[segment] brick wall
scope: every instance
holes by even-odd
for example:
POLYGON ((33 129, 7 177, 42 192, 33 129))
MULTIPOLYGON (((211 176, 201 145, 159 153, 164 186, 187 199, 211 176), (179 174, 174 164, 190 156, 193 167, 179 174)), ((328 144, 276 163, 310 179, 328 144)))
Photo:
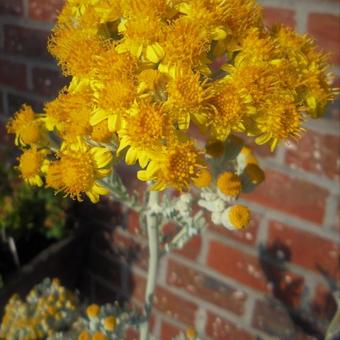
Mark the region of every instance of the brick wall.
MULTIPOLYGON (((267 174, 267 180, 255 193, 242 197, 255 213, 251 226, 246 232, 230 232, 213 226, 201 237, 194 237, 184 249, 162 259, 156 297, 156 308, 152 322, 154 332, 160 339, 169 339, 181 330, 193 324, 206 339, 269 339, 311 339, 308 334, 320 339, 335 309, 335 303, 330 293, 339 279, 340 201, 340 119, 339 102, 331 105, 325 118, 307 123, 309 131, 298 144, 292 143, 280 147, 275 154, 260 151, 261 160, 267 174)), ((3 123, 23 102, 31 103, 38 111, 43 102, 54 96, 65 83, 52 59, 46 51, 46 42, 58 9, 62 6, 63 0, 0 0, 0 137, 4 140, 3 123)), ((84 276, 84 290, 95 300, 104 302, 116 295, 138 307, 142 307, 147 269, 147 252, 145 239, 138 234, 138 217, 130 213, 125 216, 124 228, 95 227, 84 276)), ((340 31, 340 0, 263 0, 267 23, 280 22, 293 26, 299 31, 313 34, 321 46, 332 52, 333 70, 340 84, 340 51, 338 47, 340 31)), ((127 338, 133 339, 133 332, 127 338)))

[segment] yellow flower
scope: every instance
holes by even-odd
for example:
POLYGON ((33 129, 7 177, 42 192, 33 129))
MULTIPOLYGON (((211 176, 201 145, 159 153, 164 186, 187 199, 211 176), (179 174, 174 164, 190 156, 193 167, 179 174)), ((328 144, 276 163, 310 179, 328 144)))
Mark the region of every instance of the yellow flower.
POLYGON ((100 306, 96 304, 91 304, 91 305, 87 307, 86 312, 87 316, 90 318, 94 318, 98 316, 100 312, 100 306))
POLYGON ((92 336, 91 340, 106 340, 107 338, 105 334, 101 332, 95 332, 92 336))
POLYGON ((258 164, 257 158, 256 158, 251 149, 249 146, 243 146, 238 155, 236 159, 237 163, 237 167, 240 169, 239 172, 242 172, 247 165, 250 164, 258 164))
POLYGON ((189 340, 192 339, 196 338, 197 337, 197 333, 195 329, 191 328, 190 328, 186 330, 186 335, 189 340))
POLYGON ((77 137, 83 137, 88 135, 92 132, 92 128, 90 124, 90 119, 92 112, 92 92, 87 88, 83 88, 76 92, 65 91, 61 92, 57 99, 50 103, 45 108, 45 114, 44 118, 47 129, 52 131, 55 127, 59 132, 61 137, 69 142, 73 142, 77 140, 77 137))
POLYGON ((222 218, 222 222, 225 227, 232 230, 238 230, 246 228, 250 222, 251 216, 250 210, 245 206, 241 205, 236 205, 226 209, 226 210, 223 214, 222 218))
POLYGON ((120 143, 118 153, 129 145, 125 160, 128 165, 134 164, 138 159, 142 168, 144 168, 149 160, 153 155, 161 150, 169 134, 171 126, 166 113, 161 105, 151 103, 146 100, 134 105, 129 112, 125 119, 123 127, 118 133, 120 139, 120 143))
POLYGON ((70 76, 70 75, 79 77, 83 76, 87 76, 90 72, 94 63, 94 56, 99 55, 103 47, 103 40, 97 35, 95 30, 87 29, 79 29, 70 25, 64 25, 60 26, 56 26, 52 33, 52 38, 50 39, 48 47, 51 54, 57 58, 63 71, 66 76, 70 76))
POLYGON ((188 189, 191 180, 198 177, 199 171, 204 167, 201 158, 201 154, 195 147, 192 141, 181 142, 175 141, 170 143, 168 147, 164 147, 157 157, 151 160, 146 169, 138 171, 138 178, 143 181, 155 181, 155 185, 152 185, 151 190, 163 190, 167 188, 173 188, 180 191, 188 189))
POLYGON ((34 145, 32 148, 25 151, 19 158, 19 165, 18 167, 24 180, 31 185, 35 185, 41 187, 43 183, 41 175, 42 175, 42 169, 45 161, 46 151, 43 150, 39 151, 34 145))
POLYGON ((274 93, 282 94, 281 93, 283 89, 279 80, 278 74, 279 70, 275 66, 263 64, 261 65, 237 65, 234 67, 228 67, 230 74, 230 78, 235 86, 241 91, 248 94, 251 99, 252 105, 259 111, 269 97, 273 97, 274 93))
POLYGON ((301 126, 303 120, 302 111, 297 108, 295 103, 289 97, 275 98, 270 104, 264 114, 256 117, 256 127, 259 132, 255 142, 260 145, 267 143, 270 145, 271 150, 275 149, 281 140, 286 140, 290 138, 296 139, 300 137, 301 133, 305 130, 301 126))
POLYGON ((125 78, 121 79, 117 78, 112 80, 110 84, 95 91, 94 95, 94 99, 96 106, 90 119, 90 124, 94 126, 104 120, 108 119, 108 126, 110 131, 115 132, 121 128, 123 120, 123 116, 133 103, 136 97, 137 91, 137 87, 135 81, 132 79, 125 78))
POLYGON ((62 191, 73 199, 82 200, 82 195, 86 194, 94 204, 99 201, 99 196, 108 194, 108 190, 97 181, 107 176, 111 171, 112 153, 105 148, 97 147, 91 148, 83 144, 77 146, 67 147, 58 154, 58 159, 50 164, 47 170, 46 180, 47 186, 53 188, 58 192, 62 191))
POLYGON ((193 179, 193 183, 194 183, 196 187, 200 188, 204 188, 208 187, 211 183, 212 182, 212 178, 211 174, 208 169, 201 169, 198 174, 198 177, 193 179))
POLYGON ((235 198, 240 194, 242 187, 240 177, 235 174, 231 172, 225 172, 221 174, 220 174, 217 180, 217 186, 220 192, 224 195, 228 197, 235 198))
POLYGON ((115 316, 107 316, 103 321, 104 328, 109 331, 113 332, 115 329, 117 324, 117 320, 115 316))
POLYGON ((250 105, 251 101, 251 97, 245 93, 238 90, 233 83, 227 81, 221 85, 218 94, 209 101, 210 105, 210 109, 207 115, 207 122, 206 126, 212 137, 218 140, 223 141, 229 136, 232 131, 245 131, 245 119, 250 115, 254 113, 254 108, 250 105))
POLYGON ((113 137, 113 133, 108 129, 108 124, 107 120, 104 120, 99 123, 93 126, 92 132, 91 135, 92 140, 97 141, 95 142, 105 143, 109 142, 113 137))
POLYGON ((89 332, 87 331, 83 331, 79 334, 78 339, 79 340, 90 340, 91 338, 91 336, 89 332))
POLYGON ((203 60, 210 48, 210 40, 207 31, 202 27, 184 17, 178 19, 172 24, 168 26, 162 47, 165 55, 159 66, 159 70, 162 72, 168 73, 173 77, 175 77, 177 72, 182 69, 187 70, 190 68, 197 68, 202 65, 203 60))
POLYGON ((22 146, 38 144, 43 144, 46 137, 42 122, 35 114, 30 106, 24 105, 22 107, 9 122, 7 125, 7 129, 8 133, 15 134, 15 141, 16 145, 22 145, 22 146))
POLYGON ((124 36, 117 48, 118 53, 129 52, 134 56, 138 58, 145 58, 149 61, 157 63, 163 56, 163 51, 158 42, 163 39, 166 22, 162 19, 162 15, 167 11, 166 1, 160 0, 130 0, 122 2, 124 20, 121 21, 118 27, 119 32, 124 36))
POLYGON ((167 92, 168 98, 164 106, 173 112, 174 117, 174 121, 179 128, 180 129, 188 129, 191 117, 197 124, 204 124, 205 116, 205 111, 207 111, 207 100, 213 96, 214 92, 211 86, 208 85, 208 79, 201 81, 199 73, 194 73, 190 70, 182 70, 176 74, 176 77, 170 80, 167 86, 167 92))

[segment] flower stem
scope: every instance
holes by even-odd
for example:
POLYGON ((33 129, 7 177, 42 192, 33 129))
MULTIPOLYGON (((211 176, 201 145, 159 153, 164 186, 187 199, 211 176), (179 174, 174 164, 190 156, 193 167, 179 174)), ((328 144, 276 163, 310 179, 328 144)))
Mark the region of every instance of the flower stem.
POLYGON ((151 313, 153 301, 153 297, 156 285, 158 268, 159 256, 159 239, 158 235, 159 231, 158 220, 157 215, 152 211, 152 207, 158 203, 159 197, 159 193, 156 191, 151 191, 150 196, 148 202, 148 208, 146 216, 149 250, 149 261, 147 283, 145 295, 145 308, 146 318, 145 322, 141 324, 140 329, 140 340, 149 340, 149 320, 151 313))

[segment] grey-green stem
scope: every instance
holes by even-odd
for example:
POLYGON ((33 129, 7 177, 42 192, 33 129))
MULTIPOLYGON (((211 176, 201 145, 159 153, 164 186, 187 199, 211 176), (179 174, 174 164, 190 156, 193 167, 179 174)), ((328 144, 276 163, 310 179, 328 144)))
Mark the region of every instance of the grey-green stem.
POLYGON ((146 320, 141 324, 140 329, 140 340, 149 340, 149 318, 152 310, 153 298, 155 290, 157 279, 158 266, 159 256, 159 229, 158 222, 159 220, 153 208, 157 206, 159 202, 159 193, 156 191, 151 191, 150 193, 146 215, 146 220, 148 236, 149 252, 149 261, 147 283, 145 295, 145 308, 146 320))

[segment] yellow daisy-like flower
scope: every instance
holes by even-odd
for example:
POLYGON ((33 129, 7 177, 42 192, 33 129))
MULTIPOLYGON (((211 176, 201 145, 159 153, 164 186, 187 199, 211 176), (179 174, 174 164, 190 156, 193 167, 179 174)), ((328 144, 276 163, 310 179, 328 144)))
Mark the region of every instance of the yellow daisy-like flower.
POLYGON ((129 145, 129 148, 126 154, 126 163, 129 165, 134 164, 138 159, 142 168, 144 168, 150 159, 155 153, 160 152, 171 130, 171 126, 167 114, 161 105, 155 104, 147 100, 135 104, 129 111, 129 114, 125 117, 123 128, 118 131, 120 142, 118 153, 129 145))
POLYGON ((115 330, 117 323, 117 318, 114 316, 107 316, 103 321, 104 328, 108 331, 113 332, 115 330))
POLYGON ((61 92, 58 98, 45 107, 45 114, 44 118, 47 129, 52 131, 56 128, 59 132, 62 138, 70 143, 76 141, 78 137, 88 136, 93 131, 89 121, 92 113, 92 92, 87 88, 83 88, 79 91, 75 92, 68 92, 65 90, 61 92))
POLYGON ((36 115, 30 106, 24 104, 22 107, 9 122, 7 125, 7 129, 8 133, 15 134, 15 141, 16 145, 24 146, 38 144, 43 144, 46 137, 46 132, 43 128, 43 123, 36 115))
POLYGON ((235 174, 231 172, 225 172, 221 174, 220 174, 217 180, 217 187, 219 191, 220 192, 224 195, 231 198, 235 198, 240 194, 242 187, 241 181, 239 177, 235 174))
POLYGON ((189 340, 196 338, 198 335, 195 329, 191 328, 190 328, 186 330, 186 335, 189 340))
POLYGON ((96 90, 94 94, 94 99, 96 106, 90 119, 90 124, 94 126, 104 120, 108 119, 108 127, 111 132, 116 132, 122 127, 123 117, 128 109, 130 108, 136 98, 137 92, 137 87, 136 82, 132 79, 124 78, 120 79, 118 78, 111 82, 109 86, 106 86, 96 90))
POLYGON ((101 332, 97 331, 99 332, 95 332, 92 336, 91 340, 106 340, 107 338, 105 334, 101 332))
POLYGON ((221 85, 218 94, 209 101, 210 105, 210 109, 207 115, 207 127, 212 137, 218 140, 223 141, 229 136, 232 131, 245 131, 245 119, 256 111, 251 104, 251 97, 245 93, 239 91, 233 83, 228 81, 221 85))
POLYGON ((86 194, 90 199, 94 203, 98 202, 100 195, 106 195, 109 191, 97 181, 107 176, 111 171, 112 153, 108 149, 100 147, 89 147, 83 144, 77 145, 73 145, 69 149, 66 145, 65 149, 58 154, 58 159, 50 164, 47 169, 46 181, 48 186, 54 189, 58 192, 62 191, 67 196, 82 201, 82 195, 86 194))
POLYGON ((52 38, 50 39, 48 47, 51 54, 57 58, 63 71, 66 76, 70 76, 70 75, 79 77, 83 76, 87 76, 90 72, 94 64, 94 56, 99 55, 103 48, 103 40, 96 34, 96 30, 86 29, 79 29, 71 25, 64 25, 60 26, 56 26, 52 33, 52 38))
POLYGON ((184 17, 178 19, 166 29, 167 30, 162 47, 164 51, 164 57, 159 66, 159 70, 162 72, 169 73, 173 78, 182 69, 187 70, 190 68, 198 68, 201 66, 202 62, 210 48, 210 41, 208 32, 201 26, 184 17))
POLYGON ((138 178, 143 181, 155 181, 155 184, 151 186, 151 190, 163 190, 167 188, 173 188, 179 191, 182 191, 188 188, 191 180, 198 177, 199 172, 204 166, 201 158, 201 154, 195 147, 192 141, 181 142, 175 141, 167 147, 164 147, 162 151, 158 156, 151 160, 146 169, 138 172, 138 178))
POLYGON ((303 123, 302 109, 299 110, 294 102, 289 97, 277 98, 271 102, 265 114, 256 117, 256 127, 258 130, 259 137, 256 138, 255 142, 260 145, 267 143, 270 145, 271 150, 275 149, 281 140, 286 140, 290 138, 296 139, 300 137, 301 133, 305 130, 301 127, 302 121, 303 123))
POLYGON ((45 159, 46 155, 46 150, 38 150, 34 145, 32 148, 25 151, 19 158, 19 165, 18 167, 24 180, 31 185, 35 185, 40 187, 44 184, 41 176, 42 174, 43 167, 46 163, 45 159))
POLYGON ((99 123, 93 126, 92 128, 91 139, 97 142, 102 143, 106 143, 110 141, 113 137, 113 133, 109 130, 107 120, 104 120, 99 123))
POLYGON ((79 334, 78 339, 79 340, 91 340, 91 336, 89 332, 87 331, 83 331, 79 334))
POLYGON ((198 177, 193 179, 193 182, 196 187, 201 188, 205 188, 209 186, 211 184, 212 180, 212 176, 209 170, 204 168, 200 170, 198 174, 198 177))
POLYGON ((250 221, 251 217, 251 213, 249 209, 245 206, 241 205, 236 205, 226 209, 226 210, 222 215, 222 224, 227 228, 233 230, 238 230, 245 229, 248 225, 250 221))
POLYGON ((205 111, 207 111, 207 100, 214 96, 214 92, 213 87, 208 84, 208 79, 201 81, 199 73, 194 73, 190 70, 185 71, 181 70, 176 76, 176 77, 170 80, 167 86, 167 100, 165 104, 166 108, 172 111, 176 125, 181 129, 189 129, 190 120, 192 119, 199 124, 203 125, 205 118, 205 111))
POLYGON ((87 307, 86 312, 87 316, 90 318, 94 318, 98 316, 100 312, 100 306, 96 304, 91 304, 91 305, 87 307))

